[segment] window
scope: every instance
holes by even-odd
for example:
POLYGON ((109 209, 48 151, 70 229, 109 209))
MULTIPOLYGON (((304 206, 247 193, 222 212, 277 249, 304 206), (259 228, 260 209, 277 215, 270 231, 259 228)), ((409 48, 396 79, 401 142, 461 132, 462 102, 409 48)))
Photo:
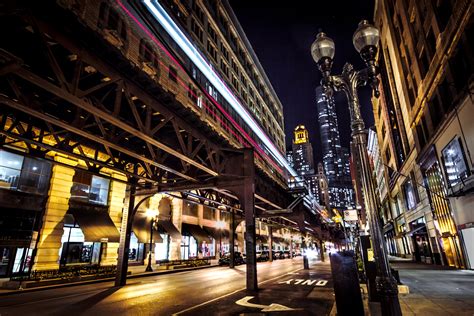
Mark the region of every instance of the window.
POLYGON ((204 208, 203 214, 203 218, 206 219, 211 220, 215 220, 217 219, 217 215, 216 210, 208 208, 204 208))
POLYGON ((403 185, 403 190, 404 190, 406 206, 407 210, 411 210, 415 208, 418 202, 417 199, 417 193, 416 195, 414 184, 411 178, 410 178, 406 180, 406 181, 403 185))
POLYGON ((108 196, 110 180, 108 179, 96 176, 81 170, 77 170, 73 178, 73 184, 71 188, 71 199, 92 203, 104 205, 108 205, 108 196))
POLYGON ((0 188, 3 188, 38 194, 46 194, 49 187, 49 183, 51 170, 51 163, 38 159, 30 158, 0 150, 0 188))
POLYGON ((120 16, 114 9, 110 8, 108 4, 104 2, 102 2, 99 9, 99 13, 98 26, 102 29, 107 29, 113 31, 114 35, 120 39, 125 42, 127 41, 127 33, 126 24, 120 16))
POLYGON ((183 215, 185 215, 197 217, 198 215, 198 206, 195 204, 193 204, 185 202, 183 204, 183 215))
MULTIPOLYGON (((216 32, 210 24, 208 24, 208 33, 210 38, 214 40, 213 41, 217 44, 217 34, 216 32)), ((221 47, 222 49, 222 46, 221 47)))
POLYGON ((191 83, 189 83, 188 86, 188 96, 193 102, 195 104, 197 103, 198 97, 197 91, 191 83))
POLYGON ((177 72, 176 68, 175 68, 171 66, 169 66, 169 72, 168 76, 172 81, 177 82, 177 72))
POLYGON ((452 187, 460 183, 469 176, 469 170, 466 163, 464 151, 460 142, 459 138, 454 138, 442 151, 442 158, 444 166, 448 181, 448 186, 452 187))
POLYGON ((229 69, 227 65, 223 59, 222 58, 220 64, 222 72, 228 77, 229 75, 229 69))
POLYGON ((207 45, 207 50, 210 55, 213 59, 217 61, 217 53, 216 49, 212 43, 208 40, 207 45))
POLYGON ((229 60, 229 55, 228 51, 225 47, 223 43, 221 43, 221 52, 223 57, 227 60, 229 60))
POLYGON ((204 23, 204 14, 202 10, 198 4, 197 5, 197 1, 193 1, 193 3, 192 7, 195 14, 202 23, 204 23))
POLYGON ((193 32, 200 41, 202 44, 203 40, 203 31, 201 27, 199 26, 195 20, 196 19, 191 19, 191 28, 193 32))
POLYGON ((19 183, 19 190, 26 192, 33 193, 42 194, 46 194, 49 187, 50 176, 51 170, 51 163, 42 160, 30 158, 25 158, 19 183))
POLYGON ((89 198, 91 202, 95 202, 104 205, 107 205, 109 186, 110 180, 108 179, 95 176, 93 176, 92 179, 90 190, 89 198))
POLYGON ((0 187, 15 190, 19 189, 18 188, 19 181, 24 158, 23 156, 18 155, 7 152, 2 150, 0 153, 0 187))
POLYGON ((159 63, 155 53, 151 44, 146 41, 146 40, 142 39, 140 42, 139 51, 139 60, 142 62, 146 63, 150 66, 152 66, 156 68, 158 68, 159 63))

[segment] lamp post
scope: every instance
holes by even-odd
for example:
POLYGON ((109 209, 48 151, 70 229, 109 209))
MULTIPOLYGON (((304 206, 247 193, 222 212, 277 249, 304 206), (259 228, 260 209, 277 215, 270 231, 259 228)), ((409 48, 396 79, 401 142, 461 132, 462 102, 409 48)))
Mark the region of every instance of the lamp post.
POLYGON ((221 259, 222 255, 222 241, 221 243, 222 235, 222 231, 225 227, 225 222, 223 221, 217 221, 216 225, 219 232, 219 256, 221 259))
POLYGON ((352 140, 356 149, 355 155, 361 170, 360 174, 365 205, 369 215, 371 233, 377 269, 376 288, 381 299, 382 315, 401 315, 401 311, 398 296, 398 289, 397 284, 391 273, 378 218, 377 209, 380 204, 376 193, 367 151, 367 133, 361 114, 357 89, 361 86, 370 85, 376 98, 380 95, 378 88, 378 68, 376 64, 376 56, 379 39, 379 30, 365 20, 360 22, 358 27, 353 36, 353 44, 366 64, 366 68, 356 71, 350 63, 344 64, 342 75, 331 75, 331 71, 335 48, 333 40, 320 31, 311 47, 311 53, 323 76, 322 83, 326 94, 330 96, 333 90, 345 92, 348 101, 351 123, 352 140))
POLYGON ((153 234, 154 226, 157 220, 157 216, 159 215, 159 211, 155 209, 147 209, 146 212, 146 216, 151 219, 150 220, 150 241, 149 245, 148 262, 145 272, 151 272, 153 271, 151 263, 152 261, 152 256, 153 238, 153 234))

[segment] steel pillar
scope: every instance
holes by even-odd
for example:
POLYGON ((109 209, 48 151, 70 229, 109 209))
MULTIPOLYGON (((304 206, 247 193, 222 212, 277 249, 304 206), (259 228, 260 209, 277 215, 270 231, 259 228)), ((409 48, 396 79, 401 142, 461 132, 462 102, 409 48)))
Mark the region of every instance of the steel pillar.
POLYGON ((273 235, 273 230, 271 226, 267 227, 269 228, 269 261, 272 262, 273 260, 273 238, 272 233, 273 235))
POLYGON ((241 204, 243 207, 245 215, 245 223, 246 231, 245 236, 246 258, 247 271, 246 280, 246 289, 249 291, 258 291, 256 256, 255 214, 254 199, 255 187, 254 180, 255 176, 254 157, 253 149, 245 148, 243 151, 243 173, 244 179, 240 194, 241 204))
POLYGON ((235 219, 234 210, 231 209, 231 211, 230 216, 231 214, 230 221, 229 237, 230 249, 229 248, 230 255, 230 259, 229 266, 230 268, 234 268, 235 248, 235 240, 234 236, 235 228, 235 219))

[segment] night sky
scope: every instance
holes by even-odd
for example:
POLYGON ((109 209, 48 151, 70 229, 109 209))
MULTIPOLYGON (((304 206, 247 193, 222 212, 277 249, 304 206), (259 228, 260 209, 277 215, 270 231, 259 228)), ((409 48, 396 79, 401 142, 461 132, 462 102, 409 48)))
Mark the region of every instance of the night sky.
MULTIPOLYGON (((297 124, 304 124, 310 132, 310 140, 313 145, 316 163, 322 160, 321 147, 315 97, 315 89, 319 84, 321 76, 311 56, 310 47, 320 29, 335 41, 336 49, 332 74, 340 74, 345 61, 350 62, 358 69, 365 65, 352 45, 352 36, 361 19, 373 20, 374 0, 354 1, 331 0, 327 1, 301 0, 286 1, 258 0, 230 0, 231 5, 269 78, 284 108, 285 131, 287 148, 291 148, 292 133, 297 124)), ((348 147, 350 139, 349 114, 346 99, 342 91, 335 93, 342 146, 348 147)), ((373 126, 373 114, 370 99, 370 88, 364 87, 359 92, 363 114, 367 127, 373 126)))

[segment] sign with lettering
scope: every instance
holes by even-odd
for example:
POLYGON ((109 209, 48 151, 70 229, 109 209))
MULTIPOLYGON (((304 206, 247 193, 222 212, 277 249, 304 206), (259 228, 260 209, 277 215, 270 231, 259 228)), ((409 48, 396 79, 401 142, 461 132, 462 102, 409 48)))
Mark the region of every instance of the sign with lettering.
POLYGON ((320 286, 321 287, 326 285, 328 282, 327 280, 321 280, 303 279, 290 279, 286 281, 281 281, 277 283, 280 284, 295 285, 299 285, 320 286))
POLYGON ((343 210, 344 216, 344 220, 347 221, 358 221, 357 211, 358 210, 354 209, 343 210))

